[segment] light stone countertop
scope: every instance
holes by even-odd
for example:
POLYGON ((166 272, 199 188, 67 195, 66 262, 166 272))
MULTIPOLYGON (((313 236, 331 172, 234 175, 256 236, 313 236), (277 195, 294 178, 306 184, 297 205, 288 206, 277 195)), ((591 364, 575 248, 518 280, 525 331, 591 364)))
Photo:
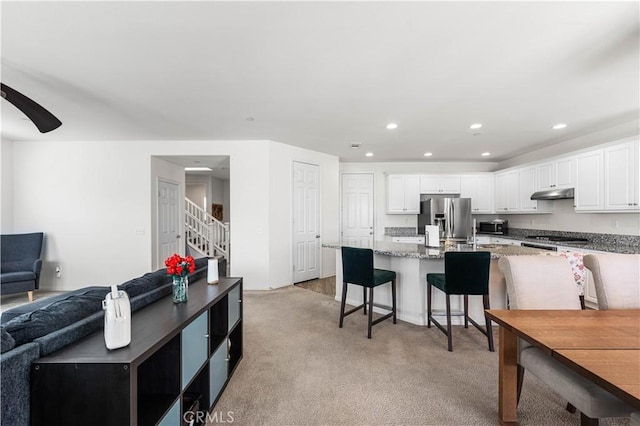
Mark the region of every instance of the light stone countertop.
MULTIPOLYGON (((388 241, 374 241, 372 248, 375 254, 384 255, 395 257, 403 257, 421 259, 444 259, 444 253, 447 251, 474 251, 469 245, 452 243, 441 244, 440 248, 430 248, 420 244, 400 243, 396 243, 388 241)), ((486 244, 488 245, 479 245, 475 251, 490 251, 492 259, 497 259, 503 256, 516 255, 535 255, 549 252, 545 250, 518 246, 508 245, 486 244)), ((338 249, 343 246, 361 248, 370 248, 360 246, 356 244, 349 244, 339 242, 325 243, 321 247, 338 249)))

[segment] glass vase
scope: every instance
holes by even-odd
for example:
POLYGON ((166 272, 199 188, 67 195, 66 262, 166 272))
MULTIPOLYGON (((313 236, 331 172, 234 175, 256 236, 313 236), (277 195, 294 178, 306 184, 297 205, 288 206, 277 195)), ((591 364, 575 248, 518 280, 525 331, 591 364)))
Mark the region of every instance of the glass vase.
POLYGON ((173 276, 173 303, 182 303, 187 301, 188 297, 188 276, 173 276))

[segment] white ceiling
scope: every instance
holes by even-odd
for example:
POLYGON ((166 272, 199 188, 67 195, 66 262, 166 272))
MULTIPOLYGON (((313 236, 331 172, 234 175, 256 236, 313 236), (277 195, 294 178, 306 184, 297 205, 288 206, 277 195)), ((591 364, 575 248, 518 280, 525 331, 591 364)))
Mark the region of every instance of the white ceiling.
POLYGON ((1 2, 2 82, 38 101, 64 122, 61 128, 43 135, 5 100, 2 104, 2 136, 12 140, 221 140, 268 139, 340 156, 341 161, 426 161, 423 152, 434 152, 428 161, 501 161, 567 139, 638 119, 640 108, 639 2, 626 2, 119 2, 1 2), (565 130, 551 130, 551 126, 562 121, 569 125, 565 130), (467 128, 476 121, 485 125, 479 132, 467 128), (399 127, 391 132, 384 126, 395 121, 399 127), (359 151, 348 147, 354 142, 363 144, 359 151), (492 152, 491 157, 480 159, 483 151, 492 152), (363 156, 368 150, 375 154, 369 160, 363 156))

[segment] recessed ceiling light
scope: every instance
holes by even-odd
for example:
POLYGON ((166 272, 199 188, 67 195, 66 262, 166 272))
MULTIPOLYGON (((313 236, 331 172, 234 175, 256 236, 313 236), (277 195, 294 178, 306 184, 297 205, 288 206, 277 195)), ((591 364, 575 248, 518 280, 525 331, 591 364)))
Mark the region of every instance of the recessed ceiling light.
POLYGON ((368 157, 372 157, 373 155, 373 153, 371 152, 367 152, 365 155, 368 157))
POLYGON ((185 167, 185 171, 212 171, 212 169, 208 167, 185 167))
POLYGON ((360 143, 352 143, 350 146, 351 149, 359 149, 361 145, 360 143))
POLYGON ((480 155, 485 157, 487 156, 490 156, 491 155, 490 152, 484 152, 480 155))
POLYGON ((558 123, 551 128, 555 130, 566 128, 567 126, 567 124, 563 123, 558 123))
POLYGON ((386 128, 390 130, 396 129, 399 126, 395 123, 390 123, 388 124, 387 124, 386 128))
POLYGON ((432 153, 431 152, 428 152, 424 153, 425 158, 426 157, 428 157, 432 156, 432 153))
POLYGON ((480 123, 475 123, 471 125, 468 127, 471 129, 478 129, 482 127, 482 124, 480 123))

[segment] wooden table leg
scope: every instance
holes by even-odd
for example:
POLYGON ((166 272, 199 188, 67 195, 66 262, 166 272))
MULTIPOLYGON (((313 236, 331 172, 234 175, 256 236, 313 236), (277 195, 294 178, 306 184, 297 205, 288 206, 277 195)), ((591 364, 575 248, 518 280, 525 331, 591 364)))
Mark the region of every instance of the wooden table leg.
POLYGON ((517 425, 517 336, 503 327, 499 328, 499 342, 500 346, 499 357, 499 416, 500 424, 505 425, 517 425))

